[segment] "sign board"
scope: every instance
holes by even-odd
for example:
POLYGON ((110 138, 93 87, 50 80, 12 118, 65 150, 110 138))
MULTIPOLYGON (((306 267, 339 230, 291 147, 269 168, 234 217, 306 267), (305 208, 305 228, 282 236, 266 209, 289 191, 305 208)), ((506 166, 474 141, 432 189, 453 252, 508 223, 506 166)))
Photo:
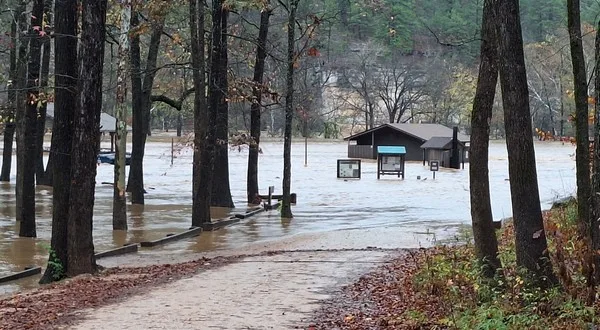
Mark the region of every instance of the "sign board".
POLYGON ((439 171, 439 162, 437 161, 431 161, 429 162, 430 166, 430 171, 436 172, 434 171, 439 171))
POLYGON ((361 179, 361 160, 343 159, 345 160, 339 159, 337 162, 337 178, 350 179, 361 179))

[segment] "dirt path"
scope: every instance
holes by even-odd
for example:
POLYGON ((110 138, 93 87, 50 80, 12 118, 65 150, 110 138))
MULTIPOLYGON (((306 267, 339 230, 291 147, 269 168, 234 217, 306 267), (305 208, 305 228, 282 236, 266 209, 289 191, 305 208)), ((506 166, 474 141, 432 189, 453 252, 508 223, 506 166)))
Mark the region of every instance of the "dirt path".
POLYGON ((394 252, 378 250, 366 250, 324 251, 313 251, 291 252, 269 256, 248 257, 238 262, 215 269, 202 272, 192 277, 167 284, 142 296, 135 296, 116 304, 81 312, 83 321, 73 326, 72 329, 303 329, 308 327, 311 314, 317 308, 320 301, 329 297, 335 289, 356 279, 362 274, 386 261, 394 252))
POLYGON ((299 235, 276 241, 249 245, 239 249, 198 254, 139 253, 135 255, 107 259, 101 262, 105 266, 143 266, 155 264, 183 262, 200 257, 252 255, 237 262, 201 272, 194 276, 161 286, 141 296, 133 296, 121 302, 103 307, 79 312, 82 321, 74 325, 71 329, 306 329, 322 301, 329 298, 343 286, 357 280, 360 276, 387 262, 399 253, 398 248, 413 248, 430 245, 431 235, 411 235, 389 228, 371 228, 329 232, 307 235, 299 235), (290 252, 271 254, 267 251, 288 251, 290 252))

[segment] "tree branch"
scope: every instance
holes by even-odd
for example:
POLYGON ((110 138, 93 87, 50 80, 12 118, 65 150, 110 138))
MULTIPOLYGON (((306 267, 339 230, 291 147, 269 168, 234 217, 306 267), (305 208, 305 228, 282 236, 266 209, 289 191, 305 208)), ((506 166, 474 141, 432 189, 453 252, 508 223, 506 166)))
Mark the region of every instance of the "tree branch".
POLYGON ((161 102, 166 104, 170 106, 179 111, 183 110, 182 109, 183 103, 187 98, 188 97, 195 92, 195 88, 190 88, 184 92, 178 100, 173 99, 163 94, 161 95, 152 95, 151 97, 151 101, 152 103, 157 102, 161 102))

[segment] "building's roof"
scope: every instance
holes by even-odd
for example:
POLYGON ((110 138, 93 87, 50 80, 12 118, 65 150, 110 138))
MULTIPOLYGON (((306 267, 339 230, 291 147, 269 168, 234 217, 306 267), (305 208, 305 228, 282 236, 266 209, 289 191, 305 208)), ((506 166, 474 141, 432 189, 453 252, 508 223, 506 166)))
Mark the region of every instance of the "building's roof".
MULTIPOLYGON (((102 111, 100 118, 100 133, 112 133, 116 131, 116 125, 117 119, 114 117, 102 111)), ((49 102, 46 109, 47 113, 47 119, 54 120, 54 103, 49 102)), ((132 131, 131 127, 127 124, 127 131, 132 131)))
POLYGON ((378 146, 377 149, 378 154, 394 154, 399 155, 406 154, 406 150, 404 146, 378 146))
POLYGON ((452 137, 432 137, 432 138, 426 141, 420 148, 425 149, 450 149, 451 147, 452 137))
MULTIPOLYGON (((453 129, 439 124, 434 124, 402 123, 394 123, 392 124, 384 124, 375 128, 362 132, 346 138, 344 140, 352 140, 361 136, 383 128, 388 127, 398 131, 414 137, 423 141, 427 141, 434 137, 452 137, 453 133, 453 129)), ((465 134, 458 133, 458 139, 462 142, 468 142, 471 138, 465 134)))

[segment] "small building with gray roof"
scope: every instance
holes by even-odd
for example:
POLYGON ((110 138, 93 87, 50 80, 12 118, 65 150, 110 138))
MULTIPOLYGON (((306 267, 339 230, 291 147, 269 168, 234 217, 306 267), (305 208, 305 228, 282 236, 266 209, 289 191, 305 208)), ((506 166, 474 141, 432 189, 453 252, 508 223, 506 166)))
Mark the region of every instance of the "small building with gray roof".
MULTIPOLYGON (((351 136, 344 139, 349 142, 348 147, 348 158, 377 159, 377 146, 403 146, 407 149, 405 159, 408 161, 426 161, 426 150, 433 149, 437 150, 437 146, 442 144, 442 140, 437 138, 447 138, 451 141, 453 134, 453 129, 440 124, 394 123, 382 125, 374 128, 351 136), (422 146, 432 138, 436 138, 432 142, 432 148, 422 148, 422 146)), ((459 133, 457 137, 460 145, 467 149, 466 144, 471 140, 469 136, 459 133)), ((442 147, 446 147, 445 143, 442 147)))
MULTIPOLYGON (((450 162, 452 146, 452 137, 433 137, 420 146, 423 151, 423 166, 425 162, 429 163, 431 161, 438 161, 441 167, 450 167, 450 162)), ((466 143, 459 140, 457 144, 459 152, 459 163, 462 163, 464 169, 464 163, 468 162, 468 148, 466 147, 466 143)))

